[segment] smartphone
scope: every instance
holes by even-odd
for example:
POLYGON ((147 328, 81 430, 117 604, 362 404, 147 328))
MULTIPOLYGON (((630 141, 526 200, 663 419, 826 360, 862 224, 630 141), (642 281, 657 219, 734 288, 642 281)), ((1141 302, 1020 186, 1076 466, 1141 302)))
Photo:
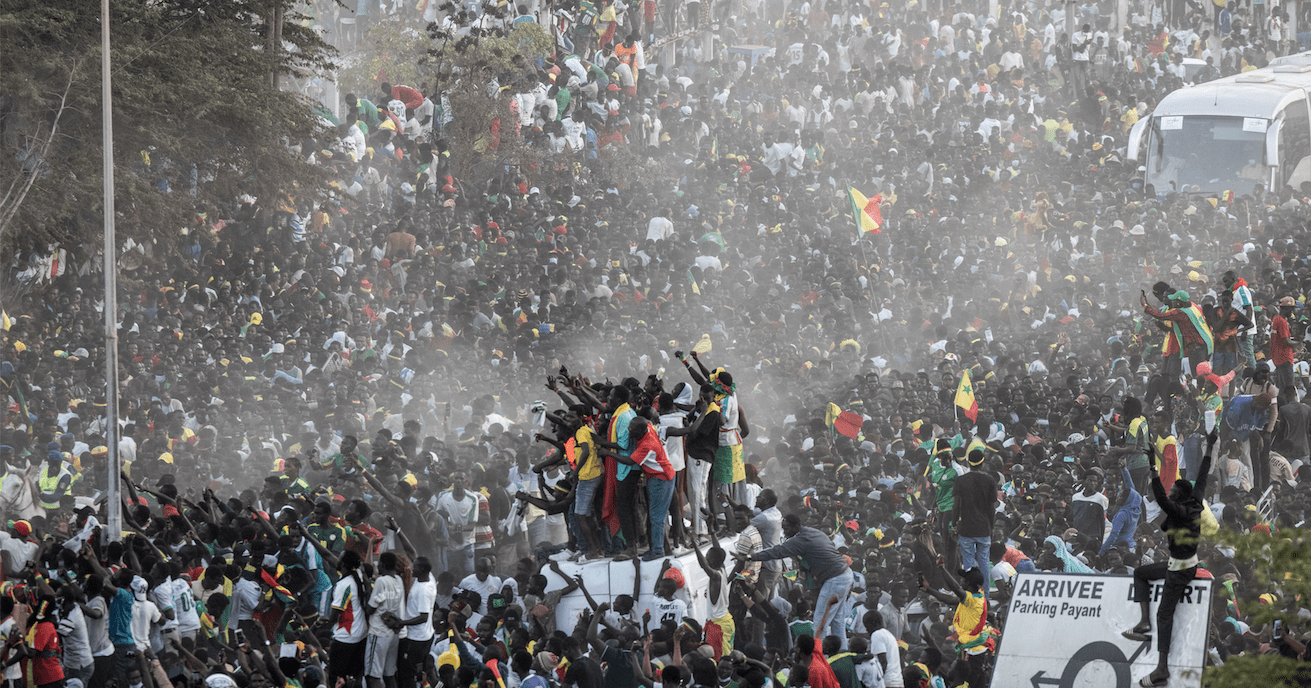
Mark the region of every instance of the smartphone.
POLYGON ((243 630, 239 628, 234 631, 234 635, 235 641, 237 646, 246 645, 246 638, 243 630))

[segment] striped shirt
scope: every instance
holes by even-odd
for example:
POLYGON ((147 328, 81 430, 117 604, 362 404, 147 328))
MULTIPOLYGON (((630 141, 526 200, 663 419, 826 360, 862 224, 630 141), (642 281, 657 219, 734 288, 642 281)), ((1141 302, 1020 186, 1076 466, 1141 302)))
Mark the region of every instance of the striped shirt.
POLYGON ((763 548, 763 542, 759 530, 753 525, 748 525, 744 530, 740 532, 736 544, 736 554, 747 559, 741 574, 749 581, 755 580, 761 567, 761 562, 750 560, 750 556, 763 548))

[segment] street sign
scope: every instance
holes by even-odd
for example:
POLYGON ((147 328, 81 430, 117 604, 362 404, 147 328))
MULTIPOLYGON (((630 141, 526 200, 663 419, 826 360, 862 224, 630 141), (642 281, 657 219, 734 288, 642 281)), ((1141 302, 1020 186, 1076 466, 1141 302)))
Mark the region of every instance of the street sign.
MULTIPOLYGON (((1057 573, 1022 573, 1016 578, 993 673, 992 688, 1130 688, 1154 669, 1158 660, 1154 634, 1152 642, 1134 642, 1120 635, 1139 622, 1140 607, 1133 599, 1133 577, 1122 575, 1084 575, 1057 573)), ((1167 688, 1199 688, 1201 681, 1211 609, 1212 579, 1195 579, 1186 591, 1176 610, 1169 664, 1171 675, 1167 688)), ((1151 622, 1156 632, 1156 612, 1164 581, 1155 581, 1151 601, 1151 622)))

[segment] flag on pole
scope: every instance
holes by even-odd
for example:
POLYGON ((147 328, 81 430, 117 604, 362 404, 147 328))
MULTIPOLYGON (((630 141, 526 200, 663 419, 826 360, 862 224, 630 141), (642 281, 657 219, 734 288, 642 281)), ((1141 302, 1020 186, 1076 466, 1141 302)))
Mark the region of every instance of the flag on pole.
POLYGON ((857 224, 859 232, 877 234, 881 232, 882 217, 880 207, 883 201, 881 194, 868 198, 849 185, 848 193, 852 206, 853 221, 857 224))
POLYGON ((965 369, 962 373, 955 398, 955 404, 962 409, 965 416, 972 422, 977 422, 978 406, 974 391, 969 370, 965 369))
POLYGON ((0 310, 0 329, 7 331, 11 329, 12 323, 11 319, 4 310, 0 310))

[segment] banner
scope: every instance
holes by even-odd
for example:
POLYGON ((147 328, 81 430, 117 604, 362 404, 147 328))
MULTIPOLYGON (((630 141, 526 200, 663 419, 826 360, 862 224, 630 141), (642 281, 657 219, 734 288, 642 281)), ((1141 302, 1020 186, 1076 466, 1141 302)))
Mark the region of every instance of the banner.
MULTIPOLYGON (((993 673, 992 688, 1045 688, 1131 688, 1155 669, 1158 659, 1155 636, 1157 630, 1156 613, 1164 582, 1155 580, 1151 597, 1152 642, 1134 642, 1120 635, 1138 623, 1141 609, 1133 599, 1133 577, 1124 575, 1082 575, 1058 573, 1021 573, 1016 578, 993 673)), ((1212 579, 1194 579, 1176 608, 1169 664, 1171 675, 1168 688, 1200 688, 1211 609, 1212 579)))

